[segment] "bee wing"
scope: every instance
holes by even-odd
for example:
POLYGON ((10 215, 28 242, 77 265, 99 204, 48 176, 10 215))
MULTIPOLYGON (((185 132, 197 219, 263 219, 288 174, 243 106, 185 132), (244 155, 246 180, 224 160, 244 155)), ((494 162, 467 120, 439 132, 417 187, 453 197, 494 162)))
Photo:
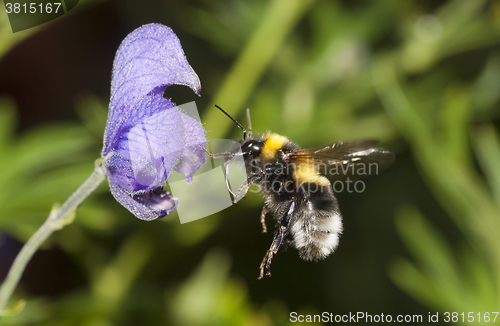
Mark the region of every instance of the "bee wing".
POLYGON ((364 141, 340 142, 325 146, 307 149, 302 149, 291 152, 287 155, 291 162, 298 164, 316 164, 321 171, 321 166, 338 165, 343 167, 344 174, 349 174, 349 170, 355 171, 360 168, 368 168, 370 164, 376 164, 377 172, 387 167, 393 163, 395 159, 394 153, 380 147, 376 147, 377 141, 369 140, 364 141))

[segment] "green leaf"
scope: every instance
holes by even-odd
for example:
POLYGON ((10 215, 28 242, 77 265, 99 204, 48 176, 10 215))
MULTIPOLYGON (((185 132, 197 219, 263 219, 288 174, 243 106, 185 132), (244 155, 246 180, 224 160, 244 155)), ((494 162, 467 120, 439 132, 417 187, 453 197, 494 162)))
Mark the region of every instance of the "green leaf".
POLYGON ((438 299, 442 300, 447 306, 456 307, 460 305, 460 300, 464 299, 463 285, 458 272, 458 268, 452 250, 449 245, 443 238, 420 214, 416 209, 408 208, 403 208, 396 215, 396 225, 406 246, 418 261, 422 269, 422 273, 428 278, 438 294, 438 299))

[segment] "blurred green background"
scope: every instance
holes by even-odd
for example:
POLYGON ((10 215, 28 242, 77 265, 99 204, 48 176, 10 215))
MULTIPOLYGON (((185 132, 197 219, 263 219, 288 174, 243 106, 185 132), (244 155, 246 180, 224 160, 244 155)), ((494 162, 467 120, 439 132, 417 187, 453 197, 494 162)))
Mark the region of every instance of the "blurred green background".
POLYGON ((424 325, 429 313, 440 313, 440 324, 444 324, 444 312, 474 312, 475 322, 487 312, 500 311, 500 101, 500 1, 318 0, 235 0, 123 1, 81 1, 71 12, 43 26, 12 34, 5 12, 0 13, 0 278, 4 277, 21 244, 43 223, 54 202, 63 202, 92 172, 94 160, 99 156, 107 111, 113 55, 124 37, 140 25, 157 21, 171 27, 178 34, 188 59, 202 81, 202 95, 200 99, 184 86, 169 87, 166 95, 181 104, 195 99, 209 138, 240 138, 242 132, 211 105, 218 104, 244 123, 244 109, 250 106, 254 131, 270 130, 286 135, 303 147, 319 146, 341 140, 373 138, 396 153, 396 163, 378 176, 365 179, 365 193, 339 193, 338 197, 345 229, 336 253, 319 263, 303 262, 293 248, 275 257, 272 277, 257 281, 258 267, 272 240, 272 232, 262 235, 259 217, 263 202, 261 195, 251 194, 239 204, 201 220, 181 225, 176 213, 154 222, 141 222, 112 199, 106 182, 83 204, 75 222, 53 235, 31 261, 11 302, 27 299, 24 310, 1 321, 8 325, 289 325, 291 312, 318 314, 325 311, 338 315, 361 312, 376 315, 423 315, 424 325))

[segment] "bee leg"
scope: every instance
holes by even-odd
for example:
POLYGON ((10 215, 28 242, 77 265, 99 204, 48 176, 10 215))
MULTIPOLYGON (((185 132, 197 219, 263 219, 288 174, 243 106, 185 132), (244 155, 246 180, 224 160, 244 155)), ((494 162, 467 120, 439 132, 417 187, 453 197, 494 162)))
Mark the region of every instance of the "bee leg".
POLYGON ((265 221, 266 214, 270 212, 270 210, 266 203, 263 208, 261 214, 261 218, 262 229, 263 229, 262 233, 267 233, 267 229, 265 221))
POLYGON ((205 154, 212 158, 214 158, 214 155, 208 151, 205 147, 201 146, 199 146, 201 150, 202 150, 206 153, 205 154))
POLYGON ((265 275, 270 277, 271 275, 271 271, 270 269, 273 257, 278 252, 282 245, 284 236, 284 234, 281 230, 276 232, 272 243, 269 250, 267 252, 263 259, 263 260, 260 265, 260 274, 258 278, 258 279, 262 279, 264 275, 264 272, 267 271, 265 275))
POLYGON ((262 262, 260 266, 260 274, 258 279, 262 279, 265 271, 265 275, 270 277, 271 273, 270 269, 273 257, 279 250, 282 246, 285 239, 288 234, 288 231, 292 217, 294 213, 297 200, 294 196, 287 211, 287 212, 280 222, 279 229, 275 231, 274 239, 262 262))
POLYGON ((217 153, 213 154, 208 151, 205 147, 200 146, 200 147, 207 155, 213 159, 220 159, 222 158, 226 159, 230 159, 234 158, 235 154, 231 152, 227 152, 217 153))
POLYGON ((230 160, 226 160, 225 163, 225 180, 226 186, 228 190, 235 199, 236 195, 236 194, 233 193, 230 187, 229 182, 229 172, 230 164, 229 166, 230 160))
POLYGON ((235 157, 234 153, 230 152, 226 152, 213 154, 208 151, 205 147, 200 146, 200 147, 207 155, 213 159, 217 159, 224 158, 225 160, 225 180, 226 186, 228 190, 234 198, 237 195, 232 192, 232 191, 229 184, 229 164, 231 159, 235 157))
POLYGON ((263 278, 265 269, 267 270, 266 275, 267 276, 271 276, 270 267, 272 260, 273 257, 276 252, 269 249, 266 254, 263 260, 260 265, 260 274, 258 278, 259 280, 263 278))
POLYGON ((232 202, 236 204, 239 199, 245 197, 248 190, 253 183, 260 180, 263 177, 264 173, 263 171, 259 171, 259 172, 252 175, 240 186, 236 193, 236 197, 235 195, 232 202), (245 191, 244 192, 242 196, 239 195, 243 189, 245 191))
POLYGON ((236 155, 232 152, 225 152, 213 154, 203 147, 200 148, 207 154, 207 155, 213 159, 221 159, 221 158, 225 159, 225 164, 224 162, 225 170, 225 180, 226 186, 228 190, 233 197, 233 199, 236 195, 236 194, 232 192, 232 190, 229 184, 229 173, 231 158, 232 160, 235 156, 236 155))

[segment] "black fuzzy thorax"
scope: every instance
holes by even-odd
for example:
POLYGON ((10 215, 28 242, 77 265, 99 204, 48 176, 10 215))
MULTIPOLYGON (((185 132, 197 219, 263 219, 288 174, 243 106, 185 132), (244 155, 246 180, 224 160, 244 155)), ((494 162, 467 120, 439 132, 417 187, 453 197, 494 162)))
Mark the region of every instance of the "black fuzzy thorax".
MULTIPOLYGON (((298 203, 294 219, 300 218, 304 215, 313 212, 319 217, 325 217, 330 215, 332 211, 338 211, 338 205, 330 185, 326 186, 322 186, 316 183, 304 183, 300 184, 293 178, 293 174, 295 167, 287 158, 287 154, 302 149, 297 145, 289 140, 281 148, 277 149, 273 159, 264 159, 259 155, 244 155, 247 172, 249 176, 257 173, 261 173, 262 177, 258 182, 260 189, 263 193, 266 199, 266 204, 273 214, 278 223, 282 217, 286 212, 288 205, 295 196, 298 203)), ((263 143, 267 140, 263 135, 255 139, 263 143)))

